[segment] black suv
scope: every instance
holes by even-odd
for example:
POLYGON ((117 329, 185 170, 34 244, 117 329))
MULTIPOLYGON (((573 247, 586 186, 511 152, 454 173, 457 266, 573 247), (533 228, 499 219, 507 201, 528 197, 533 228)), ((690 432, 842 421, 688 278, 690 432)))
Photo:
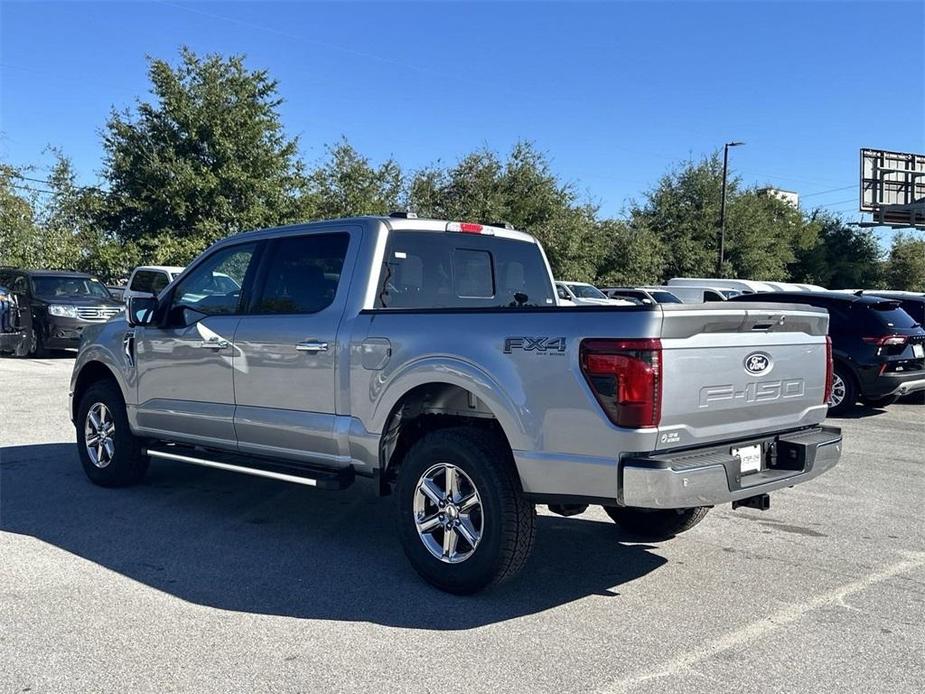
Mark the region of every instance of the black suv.
POLYGON ((15 296, 19 307, 20 327, 24 335, 24 341, 16 354, 41 356, 49 350, 53 350, 78 347, 84 327, 101 323, 118 314, 123 310, 122 304, 113 298, 105 286, 97 279, 88 274, 72 272, 27 270, 1 268, 0 273, 0 284, 8 288, 15 296))
POLYGON ((898 300, 872 295, 827 291, 798 293, 759 293, 734 297, 729 301, 798 304, 807 304, 827 309, 830 316, 829 333, 831 337, 834 362, 834 373, 830 412, 837 414, 844 412, 860 400, 866 404, 879 407, 888 405, 903 395, 925 389, 925 329, 902 308, 898 300))

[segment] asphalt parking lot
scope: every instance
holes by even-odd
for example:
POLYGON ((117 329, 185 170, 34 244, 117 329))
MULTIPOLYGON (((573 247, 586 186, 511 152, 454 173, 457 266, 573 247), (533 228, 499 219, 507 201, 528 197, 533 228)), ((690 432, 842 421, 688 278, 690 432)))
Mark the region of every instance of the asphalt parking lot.
POLYGON ((392 503, 361 482, 345 492, 324 492, 178 464, 155 462, 144 485, 111 491, 91 486, 80 469, 66 412, 70 357, 40 360, 0 359, 0 692, 332 691, 409 692, 668 692, 919 691, 925 676, 925 523, 921 517, 925 478, 925 404, 901 404, 835 421, 846 434, 843 460, 831 473, 803 486, 773 494, 771 511, 718 507, 693 531, 665 543, 631 543, 597 507, 571 520, 541 512, 536 549, 522 576, 498 590, 470 598, 451 597, 423 584, 409 566, 392 531, 392 503))

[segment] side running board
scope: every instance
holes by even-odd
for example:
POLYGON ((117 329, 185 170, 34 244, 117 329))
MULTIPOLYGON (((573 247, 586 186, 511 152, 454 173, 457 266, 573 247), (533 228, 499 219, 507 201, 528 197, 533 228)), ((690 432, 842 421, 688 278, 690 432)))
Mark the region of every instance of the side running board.
POLYGON ((269 461, 210 451, 201 451, 197 449, 170 446, 162 448, 148 448, 142 452, 152 458, 185 463, 287 482, 329 490, 341 490, 351 485, 354 480, 353 469, 333 470, 275 461, 269 461))

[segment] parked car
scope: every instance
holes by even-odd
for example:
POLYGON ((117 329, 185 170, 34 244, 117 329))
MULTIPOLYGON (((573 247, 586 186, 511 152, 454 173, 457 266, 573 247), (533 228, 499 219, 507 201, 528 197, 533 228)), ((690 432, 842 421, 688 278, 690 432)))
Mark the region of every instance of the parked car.
POLYGON ((133 270, 122 296, 124 301, 136 296, 147 296, 156 295, 183 272, 184 268, 177 266, 140 266, 133 270))
POLYGON ((611 287, 600 290, 609 298, 625 300, 633 303, 649 305, 659 303, 683 303, 678 297, 666 289, 655 287, 611 287))
POLYGON ((577 282, 556 281, 556 288, 559 305, 574 306, 630 305, 634 302, 616 300, 608 297, 596 287, 590 284, 577 282))
POLYGON ((106 321, 122 312, 124 306, 113 298, 105 286, 96 278, 84 273, 36 270, 20 270, 5 268, 0 270, 0 283, 9 288, 16 298, 20 313, 20 326, 25 336, 25 343, 19 351, 22 355, 43 355, 46 351, 78 347, 84 328, 106 321))
POLYGON ((542 248, 528 233, 477 224, 405 218, 365 217, 236 234, 210 247, 161 296, 130 298, 127 320, 117 319, 89 331, 77 359, 71 382, 71 410, 82 468, 93 482, 111 487, 140 481, 151 459, 176 461, 329 489, 344 489, 358 476, 372 478, 380 493, 396 497, 399 536, 409 561, 424 579, 450 592, 470 593, 512 576, 523 566, 534 542, 536 503, 567 517, 599 503, 618 524, 643 538, 666 538, 693 527, 717 503, 768 507, 768 492, 812 479, 837 463, 841 448, 840 430, 820 425, 826 413, 828 371, 827 316, 823 310, 774 311, 785 319, 765 328, 766 314, 741 305, 691 309, 684 305, 559 307, 542 248), (224 294, 200 294, 216 273, 226 273, 242 287, 224 294))
POLYGON ((25 334, 21 326, 21 314, 16 296, 6 286, 0 286, 0 353, 5 354, 11 353, 19 356, 23 356, 23 350, 26 345, 25 334))
POLYGON ((859 401, 877 407, 887 406, 903 395, 925 389, 925 329, 902 308, 899 301, 866 294, 849 294, 836 291, 758 294, 737 296, 733 301, 810 305, 828 310, 834 360, 834 379, 830 409, 833 414, 842 414, 859 401))
POLYGON ((709 302, 718 302, 725 301, 732 296, 736 295, 736 290, 707 287, 702 287, 678 285, 670 285, 665 288, 678 298, 684 303, 691 304, 699 304, 709 302))
POLYGON ((106 285, 107 290, 108 290, 113 298, 120 302, 124 303, 125 299, 124 294, 126 289, 126 285, 106 285))
MULTIPOLYGON (((734 290, 739 294, 748 294, 752 293, 785 291, 789 292, 804 291, 827 291, 823 286, 801 283, 787 283, 772 281, 760 281, 741 279, 717 278, 672 278, 666 283, 671 288, 685 286, 708 287, 721 290, 734 290)), ((732 295, 726 294, 727 298, 732 295)))

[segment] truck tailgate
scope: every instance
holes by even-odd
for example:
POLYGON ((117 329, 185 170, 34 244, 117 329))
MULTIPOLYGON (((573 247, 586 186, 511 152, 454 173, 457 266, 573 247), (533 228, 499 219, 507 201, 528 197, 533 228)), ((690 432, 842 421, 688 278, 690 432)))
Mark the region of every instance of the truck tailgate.
POLYGON ((663 352, 662 408, 657 447, 661 449, 704 444, 719 440, 732 440, 819 423, 825 416, 828 406, 823 402, 826 374, 828 315, 825 310, 799 305, 765 304, 718 304, 708 305, 664 305, 661 335, 663 352))

